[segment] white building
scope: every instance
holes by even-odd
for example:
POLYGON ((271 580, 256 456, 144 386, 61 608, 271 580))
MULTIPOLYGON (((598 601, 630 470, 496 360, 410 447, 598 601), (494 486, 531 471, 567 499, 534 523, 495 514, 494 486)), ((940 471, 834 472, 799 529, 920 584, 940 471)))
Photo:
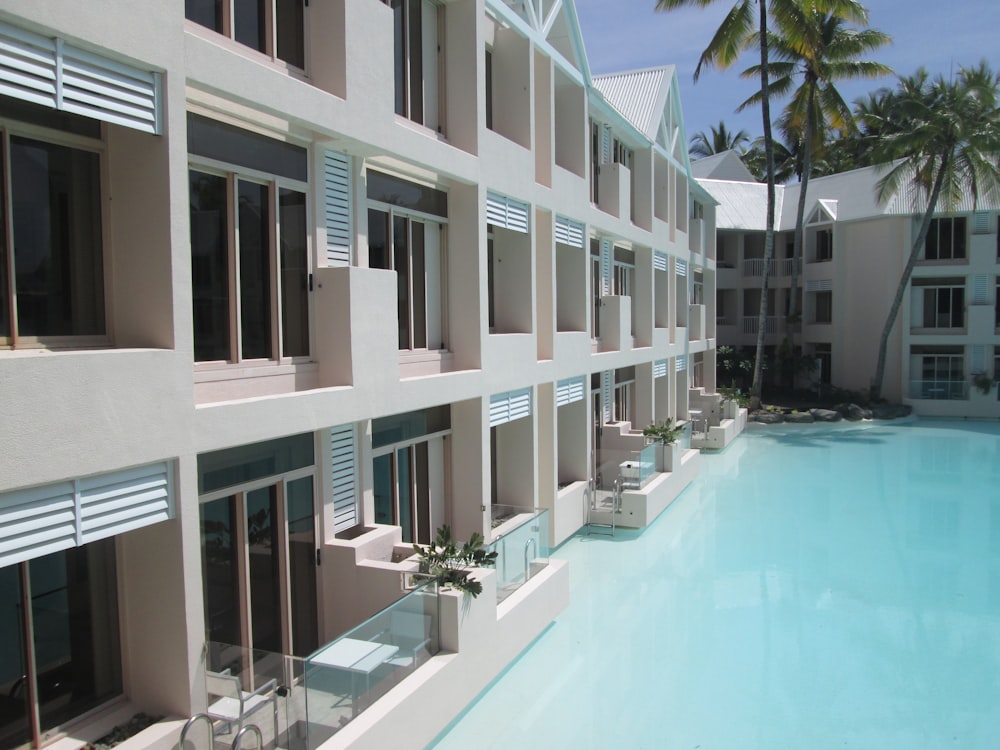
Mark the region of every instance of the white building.
MULTIPOLYGON (((207 708, 206 673, 228 671, 249 691, 275 678, 290 691, 275 699, 281 746, 425 744, 550 622, 568 598, 568 571, 544 554, 592 519, 590 506, 643 446, 641 427, 665 419, 721 421, 715 389, 715 203, 690 179, 676 78, 672 68, 591 78, 572 3, 489 0, 270 0, 256 4, 145 0, 68 3, 7 0, 0 11, 0 128, 3 180, 0 231, 0 375, 5 411, 0 468, 0 657, 0 747, 78 747, 139 710, 168 718, 135 738, 137 747, 174 746, 184 719, 207 708), (502 553, 497 570, 479 573, 485 592, 475 600, 412 593, 401 611, 425 638, 407 650, 391 634, 353 631, 367 652, 329 679, 347 706, 304 716, 303 658, 399 599, 415 564, 397 560, 445 523, 463 540, 479 532, 502 553)), ((646 525, 697 473, 698 453, 689 450, 671 470, 655 472, 617 499, 615 524, 646 525)), ((731 439, 736 422, 727 420, 718 440, 731 439)))
MULTIPOLYGON (((800 322, 787 321, 793 271, 792 248, 799 184, 778 187, 775 256, 768 295, 768 315, 765 343, 773 352, 786 338, 819 360, 810 380, 857 392, 867 391, 874 375, 880 334, 927 203, 905 191, 882 205, 877 200, 876 184, 882 173, 872 167, 809 180, 804 243, 798 281, 800 322)), ((998 198, 989 196, 975 205, 969 195, 953 212, 937 212, 911 280, 889 342, 883 397, 912 405, 915 413, 930 416, 999 417, 1000 405, 993 379, 1000 353, 1000 317, 997 290, 1000 279, 1000 246, 997 232, 998 198), (973 381, 982 382, 985 394, 973 381)), ((729 153, 693 163, 693 173, 718 202, 718 337, 721 345, 755 346, 763 265, 766 198, 765 186, 740 173, 740 161, 729 153)))

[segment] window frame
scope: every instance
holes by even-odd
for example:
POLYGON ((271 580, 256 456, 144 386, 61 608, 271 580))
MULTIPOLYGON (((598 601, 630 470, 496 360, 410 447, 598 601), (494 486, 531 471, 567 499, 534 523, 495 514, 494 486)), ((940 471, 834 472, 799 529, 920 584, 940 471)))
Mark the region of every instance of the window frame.
POLYGON ((968 261, 969 244, 968 239, 968 223, 965 216, 944 216, 932 218, 924 242, 922 260, 932 262, 954 263, 968 261), (947 234, 947 244, 948 256, 942 255, 942 251, 945 247, 943 240, 946 236, 942 232, 942 227, 946 222, 949 227, 947 234), (955 256, 956 239, 961 236, 961 256, 955 256), (934 247, 935 257, 930 257, 929 252, 931 248, 932 236, 934 237, 934 247), (957 233, 957 225, 961 225, 961 232, 957 233))
POLYGON ((441 134, 445 133, 446 112, 445 89, 446 77, 445 72, 446 26, 441 4, 435 0, 381 0, 393 14, 393 111, 397 116, 441 134), (423 32, 425 25, 423 12, 425 3, 435 9, 434 25, 436 34, 435 67, 434 72, 436 94, 434 98, 435 120, 431 125, 427 124, 427 70, 424 64, 426 43, 423 32), (414 38, 410 9, 413 2, 420 4, 419 30, 417 36, 419 40, 419 82, 415 77, 412 45, 414 38), (396 10, 393 4, 398 1, 402 7, 401 41, 396 38, 395 16, 396 10), (414 115, 414 83, 419 83, 419 93, 420 106, 419 117, 414 115), (404 90, 399 91, 400 79, 404 90))
MULTIPOLYGON (((229 358, 224 360, 194 360, 195 367, 200 370, 212 370, 236 367, 268 367, 303 364, 313 361, 314 347, 314 301, 312 297, 311 281, 316 267, 314 255, 313 221, 312 178, 305 182, 198 155, 188 154, 188 181, 192 171, 226 179, 227 270, 229 317, 229 358), (238 218, 238 188, 241 181, 267 187, 269 218, 268 237, 270 356, 263 358, 244 359, 242 346, 238 218), (307 282, 306 297, 309 328, 307 335, 309 353, 302 355, 285 356, 282 352, 284 341, 281 285, 280 233, 281 229, 279 197, 282 189, 290 189, 305 195, 305 246, 307 282)), ((295 144, 307 149, 311 161, 309 145, 295 144)))
POLYGON ((110 270, 112 259, 109 237, 111 224, 110 190, 109 185, 110 178, 107 154, 107 132, 105 124, 100 123, 100 137, 94 138, 5 117, 0 113, 0 178, 4 182, 0 188, 0 221, 3 231, 0 241, 4 243, 0 253, 4 267, 0 273, 5 286, 7 312, 10 329, 8 336, 0 335, 0 350, 102 348, 114 346, 113 315, 113 288, 110 270), (101 264, 104 334, 22 336, 17 331, 16 275, 14 271, 13 183, 10 166, 10 141, 12 137, 26 138, 55 146, 96 154, 98 161, 98 194, 100 230, 99 249, 97 253, 101 264))
POLYGON ((221 0, 221 21, 220 28, 209 26, 188 17, 185 7, 185 23, 189 29, 204 29, 222 37, 235 46, 237 51, 265 58, 272 64, 290 73, 296 73, 303 76, 307 75, 310 52, 309 17, 309 0, 301 0, 303 13, 302 46, 303 63, 301 66, 278 56, 278 40, 277 3, 281 0, 264 0, 264 16, 263 20, 265 37, 264 51, 236 39, 235 22, 235 0, 221 0))
POLYGON ((936 330, 953 331, 964 330, 967 324, 966 315, 967 304, 964 284, 956 283, 952 284, 915 285, 914 290, 921 292, 921 317, 919 321, 914 321, 917 327, 923 330, 936 330), (943 295, 947 295, 948 301, 948 312, 939 312, 943 295), (932 298, 932 325, 927 325, 928 319, 928 297, 932 298), (956 304, 958 309, 959 324, 955 326, 956 304), (940 324, 941 316, 946 316, 949 321, 945 324, 940 324), (956 303, 956 294, 961 298, 956 303))
POLYGON ((407 542, 406 536, 414 537, 408 541, 423 544, 431 543, 435 532, 433 525, 433 499, 428 495, 425 520, 421 518, 420 496, 418 485, 419 477, 417 455, 417 446, 424 446, 427 462, 426 468, 427 490, 431 488, 431 478, 434 471, 430 457, 429 444, 434 440, 442 440, 442 462, 441 469, 447 495, 447 477, 451 450, 449 438, 452 433, 452 427, 445 429, 427 433, 383 445, 372 449, 370 465, 374 486, 375 466, 376 459, 388 456, 390 463, 390 477, 392 501, 392 524, 402 528, 401 521, 399 483, 399 464, 398 455, 400 451, 408 451, 410 456, 410 529, 404 529, 403 541, 407 542), (427 529, 420 529, 422 519, 427 522, 427 529), (426 531, 426 535, 420 532, 426 531))

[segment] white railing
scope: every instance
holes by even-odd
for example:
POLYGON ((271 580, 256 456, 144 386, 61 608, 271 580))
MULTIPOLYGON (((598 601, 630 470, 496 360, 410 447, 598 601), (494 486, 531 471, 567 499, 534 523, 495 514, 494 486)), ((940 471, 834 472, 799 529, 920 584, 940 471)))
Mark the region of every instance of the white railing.
MULTIPOLYGON (((795 259, 789 258, 783 259, 772 259, 771 264, 771 276, 776 277, 787 277, 792 275, 793 269, 797 267, 801 272, 801 263, 795 259)), ((742 260, 742 271, 744 276, 754 277, 764 275, 765 260, 761 258, 752 258, 742 260)))
POLYGON ((765 263, 764 259, 753 258, 755 259, 744 259, 742 263, 743 276, 760 276, 764 275, 765 263))
MULTIPOLYGON (((744 316, 742 319, 742 332, 745 334, 756 334, 758 331, 758 324, 759 320, 758 316, 744 316)), ((778 316, 767 316, 765 324, 765 334, 773 334, 777 332, 778 328, 778 316)))
POLYGON ((910 398, 914 399, 937 400, 961 400, 968 399, 968 393, 969 383, 964 380, 911 380, 910 385, 910 398))

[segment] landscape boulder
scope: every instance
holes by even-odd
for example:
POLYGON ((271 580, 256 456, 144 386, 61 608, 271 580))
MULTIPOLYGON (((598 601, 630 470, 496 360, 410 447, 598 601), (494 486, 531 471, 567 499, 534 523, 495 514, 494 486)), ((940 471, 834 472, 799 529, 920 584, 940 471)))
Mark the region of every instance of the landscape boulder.
POLYGON ((816 420, 810 412, 796 412, 785 414, 784 417, 785 421, 791 423, 812 423, 816 420))
POLYGON ((854 403, 843 403, 834 407, 836 411, 842 415, 846 419, 850 421, 859 421, 866 418, 871 419, 871 411, 860 406, 854 403))
POLYGON ((834 410, 822 409, 810 409, 810 413, 816 422, 836 422, 841 420, 842 416, 840 412, 834 410))
POLYGON ((766 424, 775 424, 785 422, 785 415, 777 412, 757 412, 752 417, 753 421, 766 424))

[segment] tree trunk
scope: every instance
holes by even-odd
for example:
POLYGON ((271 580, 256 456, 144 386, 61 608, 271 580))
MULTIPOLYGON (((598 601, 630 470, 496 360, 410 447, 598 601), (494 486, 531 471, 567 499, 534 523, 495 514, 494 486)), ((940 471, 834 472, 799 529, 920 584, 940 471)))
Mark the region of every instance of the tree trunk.
POLYGON ((939 167, 917 237, 913 243, 907 263, 904 268, 880 338, 877 364, 869 398, 874 402, 880 400, 885 370, 888 340, 895 323, 903 298, 921 249, 923 247, 949 165, 950 154, 945 154, 939 167))
MULTIPOLYGON (((813 109, 815 98, 815 84, 810 82, 805 127, 803 138, 802 171, 800 177, 800 188, 797 209, 792 258, 792 273, 790 291, 790 301, 788 319, 794 322, 796 314, 800 314, 798 302, 799 259, 804 257, 804 215, 806 204, 806 194, 811 171, 811 151, 812 147, 813 109)), ((794 336, 792 342, 794 346, 794 336)))
POLYGON ((775 193, 773 140, 769 101, 768 46, 767 41, 767 0, 758 0, 760 17, 761 93, 761 107, 763 124, 767 190, 767 211, 764 256, 764 266, 761 285, 761 297, 759 313, 754 372, 750 396, 750 409, 759 409, 761 405, 763 352, 767 318, 767 296, 771 262, 774 254, 774 229, 775 193))

